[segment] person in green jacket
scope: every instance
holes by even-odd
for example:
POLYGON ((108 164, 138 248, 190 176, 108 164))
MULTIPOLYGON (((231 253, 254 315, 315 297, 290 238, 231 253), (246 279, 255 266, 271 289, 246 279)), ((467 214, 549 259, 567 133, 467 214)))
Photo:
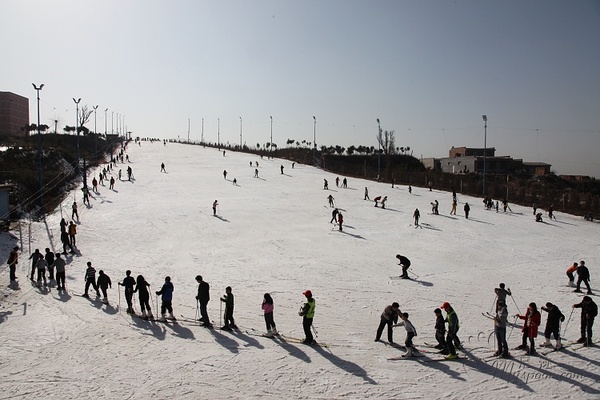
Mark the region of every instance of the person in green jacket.
POLYGON ((299 315, 303 317, 303 327, 305 335, 305 339, 302 343, 310 345, 315 343, 311 330, 313 320, 315 311, 315 300, 313 299, 311 290, 307 290, 302 293, 306 296, 306 302, 300 310, 299 315))

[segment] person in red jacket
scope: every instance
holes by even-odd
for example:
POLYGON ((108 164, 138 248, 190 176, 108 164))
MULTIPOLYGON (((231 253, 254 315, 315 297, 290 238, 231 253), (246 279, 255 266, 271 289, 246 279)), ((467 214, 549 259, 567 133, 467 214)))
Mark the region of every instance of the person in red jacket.
POLYGON ((516 318, 517 317, 524 320, 524 324, 522 330, 523 334, 522 339, 522 344, 515 349, 523 349, 527 351, 527 353, 531 355, 536 354, 535 347, 535 338, 538 333, 538 327, 541 322, 541 315, 537 308, 536 304, 532 302, 528 307, 525 315, 516 314, 516 318), (530 344, 529 349, 527 346, 527 338, 530 344))

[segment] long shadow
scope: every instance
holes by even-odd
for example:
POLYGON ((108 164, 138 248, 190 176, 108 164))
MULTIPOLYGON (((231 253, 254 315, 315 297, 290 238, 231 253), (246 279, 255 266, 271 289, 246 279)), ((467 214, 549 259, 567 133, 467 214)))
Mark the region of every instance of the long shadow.
POLYGON ((346 187, 343 189, 350 190, 354 190, 354 191, 358 190, 358 189, 351 187, 346 187))
POLYGON ((231 222, 225 218, 220 216, 221 215, 212 215, 216 218, 224 222, 229 222, 227 223, 231 222))
POLYGON ((295 346, 289 342, 279 338, 273 338, 273 342, 280 346, 285 350, 291 355, 307 363, 311 362, 310 357, 297 346, 295 346))
POLYGON ((365 238, 360 235, 354 234, 349 233, 345 231, 337 231, 340 233, 351 236, 352 237, 359 239, 366 240, 365 238))
POLYGON ((233 353, 239 353, 239 346, 238 342, 223 334, 222 334, 215 329, 210 329, 209 331, 214 337, 216 342, 233 353))
POLYGON ((192 331, 188 328, 182 325, 176 321, 170 321, 166 323, 164 323, 166 328, 170 328, 175 336, 185 339, 194 339, 194 335, 192 331))
POLYGON ((54 296, 54 298, 60 301, 65 302, 71 300, 72 296, 66 291, 58 291, 58 297, 54 296))
MULTIPOLYGON (((568 348, 562 350, 569 355, 575 358, 577 358, 585 362, 593 364, 600 367, 600 362, 583 356, 579 353, 568 348)), ((574 367, 571 365, 560 365, 566 368, 573 368, 579 370, 578 368, 574 367)), ((600 381, 600 377, 597 377, 596 380, 600 381)), ((553 360, 551 361, 555 363, 559 363, 553 360)), ((582 375, 586 375, 584 374, 582 373, 582 375)))
POLYGON ((255 347, 259 349, 264 349, 264 348, 263 344, 262 346, 259 341, 246 334, 245 335, 242 331, 236 330, 238 331, 233 331, 234 336, 246 342, 248 344, 244 344, 245 348, 250 346, 255 347))
POLYGON ((556 221, 555 219, 555 222, 562 224, 573 226, 579 226, 576 224, 574 224, 562 221, 556 221))
POLYGON ((391 208, 386 208, 382 210, 388 210, 390 211, 403 213, 403 211, 397 209, 391 208))
POLYGON ((260 179, 259 180, 265 181, 267 180, 261 177, 255 176, 253 177, 256 179, 260 179))
POLYGON ((472 221, 484 224, 491 225, 495 225, 489 222, 484 221, 476 219, 471 217, 471 218, 468 219, 471 221, 472 221))
POLYGON ((534 392, 534 390, 522 379, 516 374, 513 374, 513 364, 512 360, 498 359, 493 360, 492 363, 488 363, 484 360, 476 356, 471 352, 463 348, 462 351, 470 357, 462 362, 462 363, 482 373, 489 374, 492 378, 501 379, 508 383, 513 384, 529 392, 534 392))
POLYGON ((367 375, 369 374, 361 367, 357 364, 340 358, 331 352, 327 351, 323 348, 317 345, 312 347, 314 350, 337 367, 345 371, 363 379, 367 383, 375 385, 379 384, 367 375))
MULTIPOLYGON (((161 324, 156 322, 135 317, 131 317, 132 324, 141 330, 145 330, 150 331, 152 336, 159 340, 164 340, 166 336, 166 330, 161 324)), ((150 335, 145 333, 143 334, 150 335)))
POLYGON ((13 311, 3 311, 1 312, 0 313, 0 324, 6 321, 11 314, 13 314, 13 311))
MULTIPOLYGON (((461 377, 459 372, 452 369, 449 365, 442 362, 436 362, 431 358, 422 354, 418 357, 407 358, 404 362, 412 361, 421 363, 433 369, 435 369, 446 374, 451 378, 462 381, 466 381, 466 379, 461 377)), ((405 349, 401 349, 401 351, 405 351, 405 349)))
POLYGON ((440 229, 432 226, 432 225, 425 223, 420 223, 420 225, 419 226, 423 228, 438 231, 443 231, 440 229))
POLYGON ((55 252, 55 248, 53 240, 53 235, 48 225, 45 215, 44 214, 43 220, 50 245, 52 253, 53 252, 55 252))

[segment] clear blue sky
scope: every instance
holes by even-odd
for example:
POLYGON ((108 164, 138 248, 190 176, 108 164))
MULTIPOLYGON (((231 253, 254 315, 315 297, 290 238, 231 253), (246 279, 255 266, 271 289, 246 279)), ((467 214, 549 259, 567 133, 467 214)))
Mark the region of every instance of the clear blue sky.
POLYGON ((317 119, 317 145, 376 145, 377 117, 383 130, 395 130, 397 146, 410 146, 417 157, 445 157, 451 146, 484 147, 482 114, 489 115, 487 142, 500 155, 550 163, 558 174, 584 174, 600 177, 600 44, 600 0, 510 0, 284 1, 152 1, 0 0, 0 26, 1 38, 0 89, 29 97, 32 122, 36 120, 35 93, 30 83, 45 84, 41 94, 41 121, 51 126, 53 118, 74 126, 75 110, 72 98, 82 98, 81 104, 98 105, 98 131, 104 131, 104 108, 109 108, 107 125, 110 132, 112 111, 125 116, 125 123, 134 136, 187 139, 189 117, 191 121, 191 140, 200 140, 201 121, 204 117, 204 140, 217 142, 217 119, 220 119, 221 142, 239 143, 241 116, 244 142, 252 146, 269 142, 271 115, 273 119, 273 141, 282 149, 288 139, 313 141, 313 117, 317 119))

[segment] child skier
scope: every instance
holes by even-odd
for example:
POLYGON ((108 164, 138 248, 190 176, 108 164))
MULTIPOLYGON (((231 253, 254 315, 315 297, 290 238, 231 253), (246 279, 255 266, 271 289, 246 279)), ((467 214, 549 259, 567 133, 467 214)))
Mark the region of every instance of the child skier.
POLYGON ((167 318, 165 313, 169 310, 169 319, 174 320, 176 319, 173 314, 172 303, 172 296, 174 289, 174 287, 169 276, 167 276, 161 290, 156 292, 157 295, 162 295, 161 314, 159 321, 165 322, 167 318))
POLYGON ((239 328, 235 324, 233 316, 234 308, 234 296, 232 292, 232 287, 228 286, 225 294, 220 300, 225 303, 224 322, 224 326, 220 328, 223 330, 230 331, 239 328))
POLYGON ((303 317, 303 328, 305 335, 305 340, 301 343, 310 345, 314 343, 314 339, 311 331, 312 323, 314 318, 316 303, 312 295, 311 290, 307 290, 302 293, 306 298, 306 302, 303 306, 299 312, 299 315, 303 317))
POLYGON ((273 313, 274 307, 274 303, 272 298, 269 293, 265 293, 263 301, 261 307, 264 313, 264 317, 267 329, 266 337, 272 337, 278 334, 274 320, 273 313))
POLYGON ((435 337, 438 343, 435 347, 437 349, 442 350, 442 354, 448 354, 446 347, 445 335, 446 331, 445 326, 445 321, 441 311, 438 307, 434 311, 436 316, 435 329, 435 337))
POLYGON ((412 341, 413 337, 417 336, 416 330, 412 323, 408 320, 409 314, 407 313, 402 313, 399 317, 403 320, 393 326, 404 326, 406 330, 407 335, 405 341, 405 345, 407 352, 401 356, 403 357, 411 357, 415 355, 415 350, 412 341))

